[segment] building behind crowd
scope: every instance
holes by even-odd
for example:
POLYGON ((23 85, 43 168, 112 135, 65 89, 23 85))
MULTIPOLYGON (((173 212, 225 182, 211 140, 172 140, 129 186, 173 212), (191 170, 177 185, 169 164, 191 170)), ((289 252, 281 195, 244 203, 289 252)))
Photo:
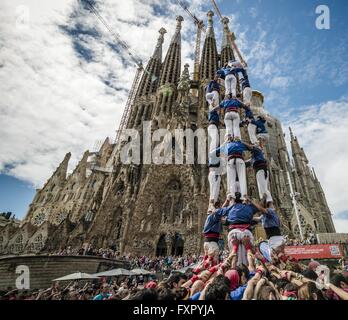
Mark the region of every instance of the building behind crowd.
MULTIPOLYGON (((202 230, 208 206, 208 166, 199 164, 189 165, 122 164, 117 156, 117 145, 107 137, 98 150, 86 151, 71 174, 67 174, 70 153, 66 154, 59 166, 35 196, 24 219, 19 224, 12 221, 0 225, 0 254, 16 254, 34 252, 50 252, 66 246, 77 247, 109 247, 124 253, 147 255, 177 255, 199 251, 202 247, 202 230)), ((139 129, 142 134, 142 123, 146 120, 152 121, 152 128, 185 129, 207 128, 208 107, 205 100, 205 86, 213 77, 216 70, 235 56, 227 37, 227 25, 223 26, 222 46, 218 49, 213 26, 213 13, 209 12, 207 29, 200 62, 199 80, 191 81, 187 64, 181 69, 181 27, 183 18, 178 16, 176 29, 164 58, 162 56, 162 47, 165 31, 162 27, 156 46, 140 81, 130 115, 127 121, 127 128, 139 129)), ((301 227, 305 236, 313 236, 317 233, 334 233, 335 229, 325 195, 318 179, 295 135, 291 132, 291 156, 289 155, 280 121, 266 112, 262 92, 253 91, 252 110, 255 115, 264 115, 267 120, 267 126, 270 136, 266 154, 269 163, 271 192, 281 219, 283 232, 291 237, 300 237, 299 228, 292 201, 288 173, 296 199, 301 227)), ((252 168, 247 168, 247 175, 249 196, 258 198, 256 179, 252 168)), ((226 176, 224 176, 220 196, 222 202, 226 194, 226 176)), ((249 142, 247 131, 243 127, 242 138, 249 142)), ((261 228, 256 229, 257 236, 262 236, 261 228)))

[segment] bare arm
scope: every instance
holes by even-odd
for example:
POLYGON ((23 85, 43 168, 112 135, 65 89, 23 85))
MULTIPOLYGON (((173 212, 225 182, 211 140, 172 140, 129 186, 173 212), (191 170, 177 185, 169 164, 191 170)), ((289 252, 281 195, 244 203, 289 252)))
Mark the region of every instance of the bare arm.
POLYGON ((348 300, 348 292, 346 292, 340 288, 339 288, 334 285, 330 283, 326 286, 333 291, 343 300, 348 300))
POLYGON ((255 299, 256 301, 258 293, 263 285, 265 285, 266 282, 266 278, 265 280, 264 278, 260 280, 257 284, 254 291, 253 299, 255 299))
POLYGON ((267 209, 266 209, 259 204, 255 201, 252 200, 250 201, 252 205, 253 205, 261 212, 265 214, 267 213, 267 209))
POLYGON ((243 300, 251 300, 253 296, 254 292, 254 288, 257 284, 261 278, 261 277, 260 273, 256 273, 254 277, 248 281, 247 287, 243 295, 242 301, 243 300))

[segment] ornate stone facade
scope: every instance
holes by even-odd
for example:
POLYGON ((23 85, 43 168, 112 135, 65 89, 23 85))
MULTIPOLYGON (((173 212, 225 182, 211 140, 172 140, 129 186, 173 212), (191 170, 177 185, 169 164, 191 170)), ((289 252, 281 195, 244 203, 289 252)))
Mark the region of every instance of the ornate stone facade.
MULTIPOLYGON (((32 252, 48 252, 65 246, 78 247, 89 244, 99 247, 111 247, 124 252, 150 255, 181 254, 185 252, 198 252, 202 247, 202 231, 208 203, 208 165, 192 164, 122 164, 117 156, 116 147, 107 138, 97 152, 86 151, 73 173, 67 176, 69 153, 46 183, 36 194, 25 218, 19 225, 7 224, 0 226, 0 254, 32 252)), ((208 28, 201 58, 199 92, 198 97, 192 94, 192 81, 186 64, 181 74, 181 31, 182 17, 177 17, 177 26, 165 58, 162 63, 162 45, 166 31, 162 27, 155 50, 149 61, 139 85, 127 126, 141 131, 144 120, 152 121, 152 129, 165 128, 169 130, 207 128, 207 116, 208 108, 205 98, 205 86, 216 70, 235 55, 228 42, 225 27, 221 52, 217 50, 212 18, 213 14, 208 12, 208 28)), ((298 228, 291 198, 287 172, 289 171, 293 188, 296 192, 302 227, 309 232, 331 233, 335 231, 324 193, 313 169, 308 166, 308 160, 296 137, 291 133, 292 158, 288 153, 280 121, 268 114, 263 107, 263 94, 253 91, 252 110, 256 115, 263 114, 267 118, 270 137, 266 154, 270 164, 270 177, 271 191, 283 224, 283 233, 298 234, 298 228)), ((247 173, 249 195, 257 199, 258 195, 255 173, 249 167, 247 173)), ((224 176, 220 196, 222 201, 226 193, 226 176, 224 176)), ((242 128, 243 139, 248 140, 247 130, 242 128)), ((155 148, 161 143, 151 142, 155 148)), ((256 229, 260 236, 262 230, 256 229)))

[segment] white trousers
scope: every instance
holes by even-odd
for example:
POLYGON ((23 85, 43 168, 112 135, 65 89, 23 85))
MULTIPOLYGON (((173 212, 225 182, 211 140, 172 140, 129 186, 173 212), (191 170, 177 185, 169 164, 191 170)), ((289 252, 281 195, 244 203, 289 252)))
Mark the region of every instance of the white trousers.
POLYGON ((217 149, 219 147, 220 143, 219 139, 220 139, 219 135, 219 131, 215 124, 211 124, 208 126, 208 130, 209 152, 210 153, 217 149))
POLYGON ((236 77, 232 74, 230 74, 226 76, 225 81, 225 88, 226 92, 225 95, 233 94, 231 95, 234 97, 236 97, 236 89, 237 81, 236 77))
POLYGON ((237 138, 235 137, 241 138, 240 125, 240 116, 238 112, 237 112, 231 111, 233 112, 228 112, 225 114, 224 123, 225 121, 226 130, 226 134, 231 134, 233 138, 237 138))
POLYGON ((213 107, 213 108, 219 106, 219 93, 216 91, 212 91, 214 92, 208 93, 206 95, 206 100, 209 104, 209 105, 213 107))
MULTIPOLYGON (((248 230, 247 230, 234 229, 229 232, 228 237, 228 243, 229 251, 232 252, 233 247, 232 243, 233 239, 237 239, 240 241, 242 241, 244 237, 249 237, 252 245, 254 244, 254 238, 252 233, 248 230)), ((242 265, 240 264, 248 265, 247 254, 246 250, 243 244, 240 243, 238 247, 237 264, 237 266, 242 265)))
POLYGON ((246 87, 245 89, 244 87, 243 94, 243 100, 244 104, 250 105, 251 104, 252 94, 252 89, 250 87, 246 87))
POLYGON ((259 196, 261 200, 262 199, 264 194, 268 195, 267 196, 267 202, 273 201, 271 194, 268 188, 269 182, 269 172, 266 179, 265 176, 265 171, 263 170, 259 170, 256 174, 256 178, 259 192, 259 196))
POLYGON ((242 159, 236 158, 238 159, 232 159, 228 161, 227 168, 227 179, 228 189, 233 198, 234 196, 235 198, 235 194, 237 191, 237 187, 236 180, 238 176, 239 182, 239 186, 241 195, 242 195, 241 199, 245 200, 245 195, 247 195, 246 169, 244 160, 242 159))
POLYGON ((214 205, 217 201, 219 196, 221 180, 221 176, 219 172, 215 171, 214 168, 211 168, 209 172, 208 178, 210 190, 210 195, 209 199, 210 201, 214 201, 214 205))
POLYGON ((257 129, 256 125, 255 125, 250 122, 249 122, 248 126, 247 130, 248 128, 248 132, 250 140, 250 141, 252 144, 256 144, 258 143, 258 139, 256 133, 256 127, 257 129))

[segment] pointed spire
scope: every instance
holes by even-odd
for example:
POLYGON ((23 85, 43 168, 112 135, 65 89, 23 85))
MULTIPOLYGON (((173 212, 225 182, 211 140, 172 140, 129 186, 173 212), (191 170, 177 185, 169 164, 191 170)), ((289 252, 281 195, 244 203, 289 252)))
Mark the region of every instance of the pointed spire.
POLYGON ((159 31, 160 35, 158 38, 157 44, 152 57, 157 60, 162 61, 162 47, 164 40, 164 34, 167 33, 166 29, 162 27, 159 31))
POLYGON ((41 190, 45 189, 50 183, 52 181, 54 181, 55 185, 58 182, 60 184, 66 183, 65 182, 67 175, 67 173, 69 161, 71 157, 71 153, 70 152, 66 154, 63 160, 56 169, 52 175, 47 181, 41 190))
POLYGON ((90 154, 89 150, 88 150, 86 151, 85 151, 82 158, 77 165, 73 171, 73 172, 70 177, 73 176, 77 175, 79 179, 85 179, 86 177, 87 161, 90 154))
POLYGON ((228 37, 229 32, 229 28, 228 25, 230 20, 226 17, 224 17, 222 21, 223 25, 223 32, 222 45, 222 49, 228 47, 232 48, 228 37))
POLYGON ((182 16, 178 16, 176 19, 177 23, 175 33, 172 39, 165 58, 162 69, 161 74, 160 85, 171 84, 177 84, 179 79, 181 67, 181 33, 182 21, 184 20, 182 16))
POLYGON ((200 68, 200 78, 203 80, 209 80, 213 78, 218 68, 218 55, 216 43, 213 26, 213 19, 214 13, 210 10, 207 14, 208 18, 208 27, 202 53, 200 68))
POLYGON ((290 134, 291 140, 292 142, 294 139, 294 137, 293 132, 291 127, 289 127, 290 134))
POLYGON ((206 34, 206 37, 213 37, 215 38, 213 23, 213 20, 214 12, 210 10, 210 12, 209 10, 207 14, 208 20, 208 26, 206 34))
POLYGON ((58 167, 53 175, 59 176, 62 180, 65 180, 67 173, 67 172, 69 161, 71 157, 71 153, 70 152, 66 154, 63 160, 58 167))
POLYGON ((171 41, 171 43, 175 43, 179 45, 181 45, 181 35, 182 21, 184 21, 184 18, 181 16, 177 16, 176 21, 177 21, 176 30, 171 41))
MULTIPOLYGON (((160 71, 162 60, 162 47, 164 40, 164 34, 167 33, 166 29, 162 28, 159 31, 160 35, 159 35, 155 49, 153 54, 148 63, 144 72, 138 88, 137 97, 144 96, 155 92, 157 88, 159 83, 160 71)), ((137 107, 133 109, 135 110, 131 115, 129 124, 132 126, 134 123, 134 119, 136 116, 137 107)))
POLYGON ((228 25, 230 20, 226 17, 225 16, 222 20, 223 26, 224 24, 223 31, 222 43, 221 52, 221 67, 223 66, 231 60, 235 60, 235 58, 231 44, 228 37, 229 32, 229 28, 228 25))

